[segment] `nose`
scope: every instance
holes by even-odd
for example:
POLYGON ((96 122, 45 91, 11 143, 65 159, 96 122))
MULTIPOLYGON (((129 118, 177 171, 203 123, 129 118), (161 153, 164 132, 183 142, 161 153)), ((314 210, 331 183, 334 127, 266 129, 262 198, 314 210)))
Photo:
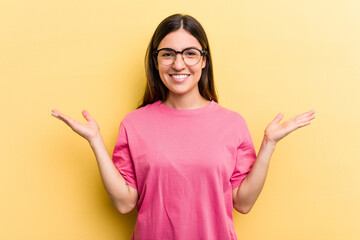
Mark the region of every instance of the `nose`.
POLYGON ((176 57, 175 60, 173 64, 173 68, 177 70, 181 70, 185 68, 186 66, 186 65, 182 56, 182 54, 178 53, 177 55, 176 53, 176 57))

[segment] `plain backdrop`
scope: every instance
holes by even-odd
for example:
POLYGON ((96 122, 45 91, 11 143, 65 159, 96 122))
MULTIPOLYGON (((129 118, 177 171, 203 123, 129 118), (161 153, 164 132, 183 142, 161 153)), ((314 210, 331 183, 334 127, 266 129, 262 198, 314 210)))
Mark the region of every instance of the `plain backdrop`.
POLYGON ((63 240, 131 239, 137 216, 137 209, 126 215, 118 214, 102 185, 94 155, 87 141, 80 137, 61 121, 51 116, 51 109, 55 108, 79 121, 86 122, 80 113, 85 108, 97 120, 108 151, 112 155, 120 123, 125 115, 136 108, 144 92, 145 83, 144 60, 146 48, 157 25, 166 17, 175 13, 188 13, 200 21, 208 34, 214 63, 215 83, 220 105, 240 113, 247 121, 256 149, 259 149, 265 127, 281 111, 286 120, 298 114, 314 109, 316 113, 312 124, 296 131, 280 141, 273 155, 264 189, 251 212, 244 216, 234 210, 235 229, 240 240, 360 239, 358 228, 360 220, 359 128, 360 52, 360 3, 354 0, 238 1, 166 1, 90 1, 0 0, 0 147, 0 190, 0 239, 63 240))

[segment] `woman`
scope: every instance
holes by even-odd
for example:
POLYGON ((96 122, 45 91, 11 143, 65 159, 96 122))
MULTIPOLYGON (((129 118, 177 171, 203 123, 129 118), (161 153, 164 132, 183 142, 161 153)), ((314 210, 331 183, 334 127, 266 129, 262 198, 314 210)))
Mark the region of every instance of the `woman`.
POLYGON ((137 221, 132 239, 237 239, 233 222, 233 208, 242 213, 249 213, 260 193, 265 181, 271 156, 278 141, 294 130, 309 124, 314 117, 314 111, 305 112, 279 125, 283 116, 280 112, 266 128, 260 150, 256 155, 251 137, 245 121, 241 115, 218 105, 214 85, 212 66, 209 44, 204 30, 198 21, 187 15, 176 14, 164 19, 155 31, 147 50, 146 59, 147 84, 142 104, 136 109, 127 114, 120 124, 119 133, 112 158, 108 154, 100 134, 98 125, 85 109, 82 113, 88 123, 82 124, 54 109, 52 115, 63 121, 81 136, 88 140, 95 154, 104 186, 118 210, 121 214, 129 213, 136 205, 138 212, 137 221))

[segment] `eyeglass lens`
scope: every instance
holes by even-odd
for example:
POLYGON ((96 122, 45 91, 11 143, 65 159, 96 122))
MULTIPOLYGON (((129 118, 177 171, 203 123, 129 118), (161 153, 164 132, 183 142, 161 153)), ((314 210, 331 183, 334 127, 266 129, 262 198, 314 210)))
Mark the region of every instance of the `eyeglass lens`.
MULTIPOLYGON (((159 51, 158 56, 158 62, 163 65, 170 65, 174 63, 176 58, 176 52, 173 50, 167 49, 163 49, 159 51)), ((189 65, 193 65, 197 64, 200 61, 201 55, 199 51, 195 49, 186 49, 182 54, 183 59, 186 64, 189 65)))

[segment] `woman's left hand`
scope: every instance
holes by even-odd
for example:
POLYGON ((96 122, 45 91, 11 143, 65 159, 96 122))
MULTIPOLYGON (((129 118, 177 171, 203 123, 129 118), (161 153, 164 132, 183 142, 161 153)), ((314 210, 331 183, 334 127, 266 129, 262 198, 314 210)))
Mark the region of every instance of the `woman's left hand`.
POLYGON ((279 113, 270 123, 265 130, 265 134, 264 137, 267 141, 275 144, 280 140, 290 133, 299 128, 310 124, 311 120, 315 118, 314 114, 315 112, 316 111, 312 110, 311 111, 303 113, 303 114, 296 116, 289 120, 284 122, 285 123, 279 124, 279 123, 283 117, 283 113, 279 113))

